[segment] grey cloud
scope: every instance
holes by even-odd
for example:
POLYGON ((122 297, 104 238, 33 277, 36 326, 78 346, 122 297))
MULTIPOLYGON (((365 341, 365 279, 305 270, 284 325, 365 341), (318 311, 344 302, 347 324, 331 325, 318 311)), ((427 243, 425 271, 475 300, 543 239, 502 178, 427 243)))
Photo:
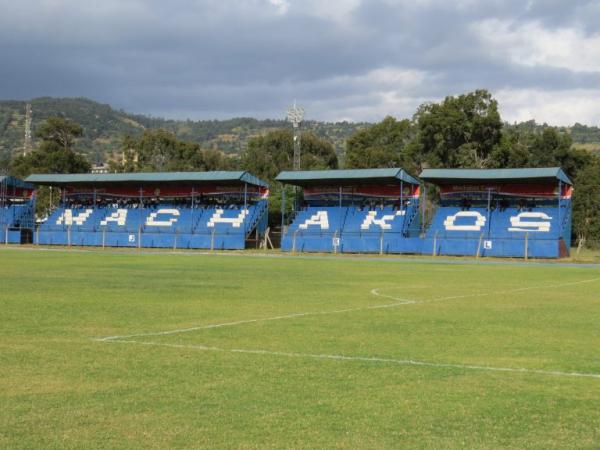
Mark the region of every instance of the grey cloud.
POLYGON ((295 98, 313 108, 312 116, 321 119, 337 119, 346 108, 354 120, 375 119, 386 114, 407 115, 425 99, 438 99, 448 95, 482 87, 490 89, 530 89, 546 91, 600 88, 600 74, 545 67, 522 67, 504 59, 474 35, 472 25, 488 19, 508 20, 515 25, 536 21, 547 27, 579 27, 589 34, 597 34, 600 9, 596 1, 482 1, 461 7, 452 2, 398 3, 376 0, 363 0, 343 23, 302 8, 298 2, 291 2, 288 13, 281 13, 266 0, 238 1, 106 1, 93 8, 82 2, 66 1, 35 8, 35 2, 10 2, 6 1, 0 21, 0 98, 27 98, 44 95, 86 96, 133 111, 173 117, 207 118, 249 115, 260 117, 281 117, 286 104, 295 98), (422 72, 427 82, 397 89, 397 110, 383 101, 382 91, 394 91, 394 87, 369 83, 368 74, 382 68, 422 72))

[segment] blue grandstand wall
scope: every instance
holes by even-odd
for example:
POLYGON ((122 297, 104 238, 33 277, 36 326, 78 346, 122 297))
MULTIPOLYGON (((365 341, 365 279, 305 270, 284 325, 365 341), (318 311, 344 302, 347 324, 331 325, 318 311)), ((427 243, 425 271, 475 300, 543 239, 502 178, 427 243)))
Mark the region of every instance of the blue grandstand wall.
POLYGON ((421 226, 419 202, 419 182, 400 168, 386 169, 332 170, 323 171, 283 172, 277 176, 277 180, 303 187, 304 206, 292 216, 289 224, 284 230, 281 246, 283 251, 350 253, 419 253, 421 246, 419 235, 421 226))
MULTIPOLYGON (((294 198, 295 214, 287 215, 285 196, 282 200, 282 221, 281 250, 292 252, 349 253, 397 253, 486 257, 556 258, 568 255, 571 242, 572 184, 560 168, 535 169, 427 169, 420 175, 423 180, 435 186, 440 200, 429 221, 425 221, 423 202, 425 185, 401 169, 338 170, 283 172, 276 177, 281 182, 302 187, 302 194, 294 198)), ((61 205, 32 233, 35 244, 52 245, 217 249, 245 249, 252 236, 263 236, 268 225, 268 186, 246 172, 208 172, 200 173, 38 175, 30 177, 33 182, 59 187, 62 193, 61 205)), ((32 203, 13 200, 0 210, 0 224, 6 243, 23 242, 23 224, 32 222, 32 203)))
POLYGON ((376 208, 372 209, 349 206, 345 207, 308 207, 300 211, 287 229, 282 240, 282 249, 286 251, 319 252, 374 253, 410 253, 420 251, 418 235, 420 225, 419 206, 410 204, 404 209, 389 207, 376 208))
POLYGON ((520 211, 514 208, 510 208, 504 211, 494 211, 487 215, 484 210, 458 210, 454 208, 441 207, 437 211, 424 239, 423 252, 438 255, 500 256, 509 257, 526 257, 555 258, 560 256, 561 242, 564 238, 565 248, 569 245, 567 224, 570 220, 570 211, 565 209, 562 223, 558 222, 558 208, 531 208, 531 211, 520 211))
POLYGON ((509 169, 490 170, 468 169, 445 169, 425 170, 420 177, 437 186, 440 198, 438 207, 428 224, 424 224, 420 183, 399 169, 290 172, 283 172, 277 179, 303 188, 305 204, 291 218, 282 238, 281 250, 298 252, 401 253, 486 257, 556 258, 568 255, 571 242, 572 184, 566 175, 559 168, 509 169))
POLYGON ((430 169, 423 172, 420 177, 437 185, 440 193, 440 203, 427 229, 423 244, 423 253, 438 255, 515 257, 520 258, 556 258, 568 255, 571 242, 572 201, 572 183, 559 168, 538 169, 506 169, 490 170, 468 169, 430 169))
POLYGON ((57 208, 45 222, 37 230, 35 236, 35 244, 47 245, 100 246, 127 247, 184 248, 217 249, 244 249, 246 238, 254 231, 263 232, 266 223, 267 209, 267 201, 262 201, 245 207, 231 205, 226 208, 212 207, 187 208, 164 204, 155 207, 127 208, 86 208, 78 209, 63 207, 57 208))
POLYGON ((35 205, 34 186, 16 178, 8 176, 0 176, 0 242, 8 244, 17 244, 29 241, 34 225, 34 211, 35 205))
POLYGON ((28 179, 35 183, 56 186, 62 191, 61 203, 35 231, 34 243, 43 245, 91 246, 195 249, 244 249, 252 234, 255 241, 266 232, 268 217, 268 188, 266 184, 246 172, 181 172, 177 173, 34 175, 28 179))

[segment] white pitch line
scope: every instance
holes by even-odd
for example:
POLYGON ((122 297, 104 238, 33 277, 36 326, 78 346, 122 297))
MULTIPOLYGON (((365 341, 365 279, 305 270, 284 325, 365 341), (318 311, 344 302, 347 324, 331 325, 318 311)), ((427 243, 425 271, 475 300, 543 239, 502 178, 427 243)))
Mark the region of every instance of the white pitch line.
POLYGON ((397 305, 404 304, 411 304, 420 303, 420 302, 416 300, 412 300, 402 299, 397 297, 384 294, 382 294, 378 291, 383 288, 375 288, 370 291, 371 294, 375 296, 387 298, 394 300, 396 300, 400 303, 396 303, 397 305))
POLYGON ((214 324, 157 332, 112 336, 100 338, 96 338, 97 341, 114 341, 136 337, 141 337, 160 336, 184 333, 194 331, 234 326, 238 325, 295 318, 309 316, 326 315, 344 313, 370 309, 389 308, 404 304, 415 303, 411 301, 404 301, 395 303, 343 309, 327 311, 305 312, 264 318, 260 318, 214 324))
POLYGON ((253 323, 288 319, 311 316, 339 314, 344 313, 368 310, 391 308, 405 305, 422 304, 468 298, 483 297, 492 295, 519 292, 537 289, 542 289, 557 288, 593 282, 600 280, 600 277, 591 279, 552 285, 523 287, 500 291, 495 291, 480 293, 469 294, 440 297, 427 300, 418 300, 404 299, 384 294, 378 293, 381 288, 371 289, 371 294, 375 296, 389 298, 397 301, 392 303, 326 311, 307 312, 295 313, 264 318, 258 318, 214 324, 202 325, 193 327, 156 332, 141 333, 126 335, 118 335, 99 338, 95 338, 94 340, 107 342, 139 337, 146 337, 171 335, 203 330, 234 326, 253 323))
MULTIPOLYGON (((433 298, 428 300, 408 300, 380 293, 381 288, 372 289, 370 294, 399 301, 391 305, 392 306, 398 306, 408 304, 422 304, 445 301, 459 299, 479 297, 519 292, 537 289, 559 288, 574 285, 594 282, 600 280, 600 277, 591 279, 553 285, 535 286, 516 288, 506 290, 467 294, 433 298)), ((370 309, 377 308, 377 306, 370 307, 360 308, 362 309, 370 309)), ((390 305, 383 305, 382 307, 389 307, 390 305)))
POLYGON ((410 366, 430 367, 437 368, 499 372, 533 374, 549 376, 566 377, 589 378, 600 379, 600 374, 594 373, 570 372, 555 370, 550 370, 519 368, 489 366, 469 364, 443 363, 439 363, 417 360, 386 358, 353 356, 330 354, 317 354, 273 351, 265 350, 239 349, 227 349, 216 347, 197 345, 158 343, 145 341, 125 340, 113 341, 113 342, 182 349, 244 354, 273 356, 295 358, 300 358, 359 362, 382 363, 410 366))
MULTIPOLYGON (((405 301, 405 304, 421 304, 467 298, 490 296, 491 295, 504 294, 540 289, 559 288, 574 285, 589 283, 600 280, 600 277, 591 279, 557 284, 553 285, 535 286, 516 288, 500 291, 494 291, 479 293, 458 295, 452 296, 440 297, 427 300, 417 301, 405 301)), ((391 296, 378 293, 379 289, 374 289, 370 292, 374 295, 394 299, 401 300, 401 299, 391 296)))

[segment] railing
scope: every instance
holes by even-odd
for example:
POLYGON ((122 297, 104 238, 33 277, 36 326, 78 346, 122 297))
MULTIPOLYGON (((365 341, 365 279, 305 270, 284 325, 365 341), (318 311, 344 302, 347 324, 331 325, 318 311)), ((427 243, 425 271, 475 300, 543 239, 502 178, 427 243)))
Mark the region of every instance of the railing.
POLYGON ((251 219, 246 227, 246 236, 247 238, 258 225, 266 212, 267 212, 268 208, 268 204, 266 201, 262 202, 262 201, 254 205, 253 212, 251 219))
POLYGON ((408 237, 410 234, 410 229, 415 219, 419 214, 420 210, 417 204, 411 204, 406 210, 404 221, 402 227, 403 236, 408 237))

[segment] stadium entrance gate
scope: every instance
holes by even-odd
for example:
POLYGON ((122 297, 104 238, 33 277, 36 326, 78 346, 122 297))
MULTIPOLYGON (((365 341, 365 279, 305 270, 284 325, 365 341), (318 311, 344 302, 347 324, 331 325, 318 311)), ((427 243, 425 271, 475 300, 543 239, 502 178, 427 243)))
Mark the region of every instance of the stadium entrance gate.
POLYGON ((347 253, 421 253, 420 229, 421 225, 419 203, 420 188, 419 181, 399 168, 386 169, 333 170, 280 172, 276 179, 282 183, 296 186, 292 215, 286 214, 287 204, 284 189, 282 197, 282 232, 281 247, 283 251, 347 253))
POLYGON ((32 183, 60 188, 60 204, 49 215, 48 219, 35 230, 34 239, 35 244, 53 245, 134 247, 217 249, 244 249, 248 237, 252 234, 262 236, 267 228, 268 212, 268 185, 245 171, 229 172, 204 172, 140 173, 114 174, 31 175, 27 180, 32 183))

